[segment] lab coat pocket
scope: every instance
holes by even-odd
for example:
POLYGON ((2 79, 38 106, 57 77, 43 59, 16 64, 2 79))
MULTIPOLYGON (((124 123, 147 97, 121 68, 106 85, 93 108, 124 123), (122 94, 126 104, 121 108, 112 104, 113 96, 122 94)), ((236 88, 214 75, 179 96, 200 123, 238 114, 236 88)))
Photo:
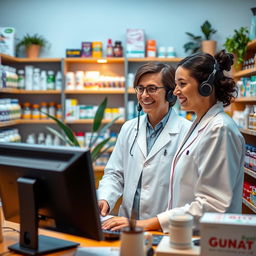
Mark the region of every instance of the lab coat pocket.
POLYGON ((198 176, 197 171, 197 169, 194 157, 193 155, 183 154, 178 161, 175 167, 175 173, 174 175, 175 183, 180 184, 185 188, 193 188, 198 176))
POLYGON ((157 168, 161 168, 162 171, 161 171, 159 179, 159 183, 161 186, 165 186, 168 187, 169 185, 170 178, 171 166, 172 161, 174 156, 172 155, 162 155, 160 158, 159 167, 157 168))

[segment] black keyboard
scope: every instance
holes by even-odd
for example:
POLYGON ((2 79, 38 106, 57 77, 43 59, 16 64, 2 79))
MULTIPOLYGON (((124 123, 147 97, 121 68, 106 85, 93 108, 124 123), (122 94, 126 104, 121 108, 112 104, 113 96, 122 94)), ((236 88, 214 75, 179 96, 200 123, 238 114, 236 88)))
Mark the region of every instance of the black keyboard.
MULTIPOLYGON (((103 233, 104 240, 119 240, 120 238, 121 231, 119 230, 115 231, 109 230, 103 230, 102 229, 103 233)), ((152 235, 152 244, 153 246, 157 246, 159 244, 163 237, 163 235, 154 235, 156 234, 152 235)), ((148 240, 146 240, 145 243, 146 245, 148 242, 148 240)))
POLYGON ((103 229, 102 231, 103 233, 104 240, 119 240, 120 238, 121 231, 119 230, 115 231, 103 229))

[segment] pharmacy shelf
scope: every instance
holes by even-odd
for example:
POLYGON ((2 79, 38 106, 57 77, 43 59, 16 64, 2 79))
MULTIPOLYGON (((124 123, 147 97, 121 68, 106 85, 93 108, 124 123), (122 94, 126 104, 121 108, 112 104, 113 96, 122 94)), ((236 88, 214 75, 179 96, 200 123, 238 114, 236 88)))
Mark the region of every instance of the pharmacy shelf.
POLYGON ((251 50, 256 49, 256 39, 255 39, 251 41, 250 41, 247 46, 247 50, 251 50))
POLYGON ((8 121, 0 122, 0 127, 3 128, 1 127, 6 127, 13 126, 19 124, 19 121, 17 120, 11 120, 13 121, 8 121))
POLYGON ((136 94, 135 89, 133 88, 128 88, 127 92, 130 94, 136 94))
POLYGON ((125 89, 123 88, 118 88, 114 89, 116 88, 111 89, 107 88, 108 89, 102 88, 97 88, 95 89, 76 90, 64 90, 65 94, 123 94, 125 93, 125 89))
POLYGON ((17 94, 43 94, 41 95, 46 94, 61 94, 61 90, 26 90, 16 89, 6 88, 2 88, 1 90, 0 88, 0 93, 17 94))
POLYGON ((66 58, 63 60, 67 63, 103 63, 101 64, 108 63, 124 63, 125 59, 126 58, 121 57, 105 58, 104 57, 100 58, 79 58, 81 57, 74 58, 70 57, 72 58, 66 58))
POLYGON ((244 168, 244 172, 250 176, 256 179, 256 172, 249 169, 245 167, 244 168))
POLYGON ((18 124, 55 124, 56 122, 54 120, 42 119, 43 120, 37 119, 20 119, 22 120, 18 120, 17 123, 18 124))
POLYGON ((253 68, 239 71, 234 74, 234 78, 244 77, 245 75, 245 77, 255 75, 256 73, 256 67, 253 68))
MULTIPOLYGON (((65 120, 65 123, 68 124, 93 124, 93 119, 86 119, 82 120, 65 120)), ((122 120, 116 120, 114 124, 122 124, 126 121, 122 120)), ((101 121, 103 122, 101 123, 106 124, 112 121, 113 120, 105 119, 101 121)))
POLYGON ((256 97, 239 97, 241 98, 237 98, 236 97, 235 102, 239 102, 237 103, 242 102, 256 102, 256 97))
POLYGON ((167 62, 174 63, 178 62, 182 60, 182 58, 165 58, 151 57, 147 57, 145 58, 127 58, 128 62, 152 62, 150 61, 157 62, 167 62))
POLYGON ((43 62, 47 63, 52 62, 52 63, 57 62, 61 62, 61 58, 21 58, 13 57, 8 55, 2 54, 0 54, 1 60, 1 61, 12 62, 25 63, 34 62, 38 62, 42 63, 43 62))
POLYGON ((105 167, 106 166, 93 166, 94 173, 95 172, 103 172, 105 167))
POLYGON ((256 136, 256 131, 248 129, 245 129, 239 128, 240 132, 244 134, 256 136))
POLYGON ((244 198, 242 200, 244 205, 245 205, 249 208, 255 213, 256 213, 256 206, 255 206, 247 200, 244 198))

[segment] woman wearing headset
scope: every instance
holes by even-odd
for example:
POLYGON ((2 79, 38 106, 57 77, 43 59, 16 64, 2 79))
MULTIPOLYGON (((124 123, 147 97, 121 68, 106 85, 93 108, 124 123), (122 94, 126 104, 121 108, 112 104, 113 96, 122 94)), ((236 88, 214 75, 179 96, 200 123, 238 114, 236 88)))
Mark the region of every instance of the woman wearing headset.
MULTIPOLYGON (((119 134, 116 145, 107 164, 97 192, 99 203, 100 212, 103 217, 112 210, 119 197, 123 196, 122 204, 119 210, 119 216, 127 216, 124 207, 130 216, 132 209, 135 209, 137 213, 137 219, 144 219, 152 217, 166 209, 168 201, 168 192, 171 161, 176 151, 178 146, 191 126, 191 122, 177 115, 172 108, 176 101, 176 97, 173 96, 173 90, 175 86, 175 82, 174 78, 175 72, 174 68, 166 64, 158 63, 148 63, 141 66, 138 70, 135 77, 134 86, 140 106, 138 110, 142 109, 146 114, 139 117, 126 122, 123 126, 119 134)), ((112 221, 119 221, 113 217, 112 221)))
MULTIPOLYGON (((228 106, 236 93, 236 86, 234 81, 223 72, 229 71, 233 62, 233 55, 227 53, 223 50, 214 57, 208 54, 200 53, 185 58, 178 65, 175 76, 176 86, 174 93, 178 99, 183 110, 195 112, 197 117, 176 153, 172 162, 170 179, 169 200, 167 211, 159 214, 153 218, 138 221, 137 225, 144 227, 146 230, 161 229, 167 233, 169 229, 169 219, 172 214, 188 213, 194 216, 196 230, 198 227, 198 221, 204 212, 237 213, 241 213, 242 197, 243 173, 244 151, 244 140, 233 120, 223 111, 223 106, 228 106)), ((113 225, 107 228, 120 229, 121 226, 113 225)))

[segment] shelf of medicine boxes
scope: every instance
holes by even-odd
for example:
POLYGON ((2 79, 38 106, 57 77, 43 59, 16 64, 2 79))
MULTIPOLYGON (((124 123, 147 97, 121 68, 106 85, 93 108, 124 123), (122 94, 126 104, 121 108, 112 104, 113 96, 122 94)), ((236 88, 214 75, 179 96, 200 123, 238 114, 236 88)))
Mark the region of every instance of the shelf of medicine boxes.
POLYGON ((255 206, 247 200, 244 198, 242 200, 244 205, 245 205, 255 213, 256 213, 256 206, 255 206))

